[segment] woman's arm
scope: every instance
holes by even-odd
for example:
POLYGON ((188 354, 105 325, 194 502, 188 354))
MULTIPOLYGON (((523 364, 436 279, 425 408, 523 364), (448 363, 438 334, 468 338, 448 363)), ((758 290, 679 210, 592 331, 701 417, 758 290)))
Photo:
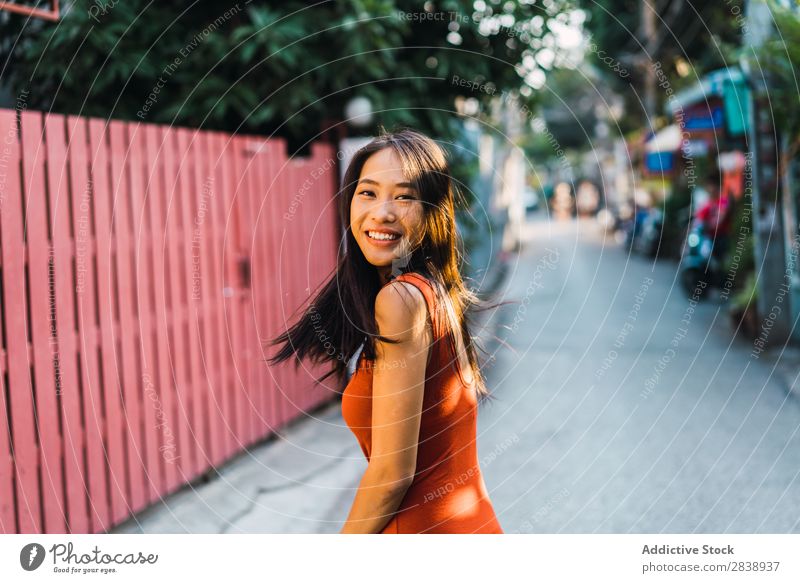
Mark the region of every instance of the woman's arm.
POLYGON ((426 370, 432 335, 428 322, 426 302, 422 292, 412 285, 404 282, 394 282, 379 290, 375 305, 375 314, 379 335, 401 341, 396 344, 376 342, 376 358, 373 369, 371 450, 369 464, 360 483, 350 513, 340 533, 378 533, 383 529, 399 506, 414 477, 426 370))

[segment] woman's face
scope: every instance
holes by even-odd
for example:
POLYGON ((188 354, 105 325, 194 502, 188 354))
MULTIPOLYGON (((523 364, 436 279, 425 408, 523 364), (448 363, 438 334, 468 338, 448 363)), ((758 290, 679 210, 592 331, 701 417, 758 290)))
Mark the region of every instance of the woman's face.
POLYGON ((401 161, 391 148, 385 148, 374 153, 365 161, 351 202, 350 221, 353 235, 368 262, 377 268, 385 281, 395 265, 402 266, 410 256, 412 250, 421 242, 423 233, 423 204, 420 194, 408 182, 402 171, 401 161))

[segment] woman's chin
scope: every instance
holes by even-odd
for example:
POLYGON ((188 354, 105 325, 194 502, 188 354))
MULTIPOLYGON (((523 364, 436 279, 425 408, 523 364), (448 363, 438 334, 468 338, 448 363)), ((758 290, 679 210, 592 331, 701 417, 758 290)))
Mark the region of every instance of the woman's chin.
POLYGON ((393 258, 385 259, 387 258, 368 258, 368 262, 377 269, 382 269, 391 268, 394 260, 393 258))

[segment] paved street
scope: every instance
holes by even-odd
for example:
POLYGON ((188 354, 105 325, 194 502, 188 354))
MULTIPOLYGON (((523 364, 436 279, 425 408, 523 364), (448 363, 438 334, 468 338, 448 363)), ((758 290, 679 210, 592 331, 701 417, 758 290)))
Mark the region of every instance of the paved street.
POLYGON ((518 352, 501 351, 490 377, 499 401, 484 410, 479 420, 483 452, 516 436, 517 442, 484 469, 503 526, 510 532, 797 532, 800 528, 800 401, 769 363, 751 357, 746 341, 733 339, 725 313, 715 301, 692 306, 675 282, 675 264, 627 256, 611 238, 603 238, 594 222, 538 223, 531 228, 528 246, 507 284, 508 298, 524 298, 527 290, 534 290, 517 332, 508 334, 508 343, 518 352))
MULTIPOLYGON (((674 263, 628 257, 615 240, 604 237, 593 221, 555 223, 538 216, 527 227, 525 248, 513 263, 500 295, 520 303, 497 310, 486 322, 485 347, 497 355, 486 372, 496 400, 483 405, 479 417, 479 444, 483 473, 505 532, 589 533, 594 532, 800 532, 800 401, 789 385, 785 366, 777 369, 767 353, 754 359, 746 341, 733 338, 724 308, 714 299, 693 305, 676 284, 674 263)), ((228 464, 210 484, 188 487, 114 532, 337 532, 348 510, 366 462, 340 415, 336 404, 289 428, 281 439, 264 444, 228 464)))

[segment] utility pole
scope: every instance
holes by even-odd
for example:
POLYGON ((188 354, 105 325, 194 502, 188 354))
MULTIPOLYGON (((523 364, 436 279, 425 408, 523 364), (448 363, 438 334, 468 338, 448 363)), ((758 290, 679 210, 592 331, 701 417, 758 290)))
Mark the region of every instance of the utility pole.
POLYGON ((656 72, 654 65, 654 53, 657 49, 656 42, 656 16, 655 7, 651 4, 650 0, 644 0, 641 4, 641 10, 640 14, 641 22, 641 28, 645 49, 645 54, 642 60, 644 67, 645 112, 648 122, 652 127, 657 105, 656 89, 657 85, 656 72))

